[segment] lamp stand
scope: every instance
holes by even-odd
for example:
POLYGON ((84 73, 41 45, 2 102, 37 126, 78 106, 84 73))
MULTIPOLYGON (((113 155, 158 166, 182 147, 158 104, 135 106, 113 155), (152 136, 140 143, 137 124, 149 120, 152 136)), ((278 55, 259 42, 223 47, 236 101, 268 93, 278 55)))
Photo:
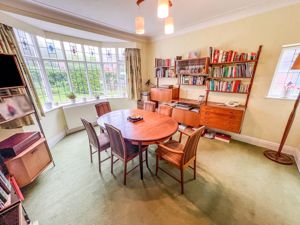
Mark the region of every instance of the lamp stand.
POLYGON ((286 165, 292 165, 293 163, 293 158, 288 155, 284 153, 282 153, 282 150, 288 135, 291 127, 293 123, 296 113, 297 108, 299 104, 300 98, 300 91, 295 102, 294 107, 291 113, 288 121, 283 135, 281 140, 279 148, 277 152, 272 150, 266 150, 264 153, 265 156, 269 159, 278 163, 286 165))

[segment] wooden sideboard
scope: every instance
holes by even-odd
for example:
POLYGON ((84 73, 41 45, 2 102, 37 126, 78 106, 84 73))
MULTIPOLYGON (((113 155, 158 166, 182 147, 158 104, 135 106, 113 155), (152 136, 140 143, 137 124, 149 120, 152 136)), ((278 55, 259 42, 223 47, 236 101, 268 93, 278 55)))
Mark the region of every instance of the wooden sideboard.
POLYGON ((27 185, 33 181, 42 171, 46 169, 49 164, 51 164, 52 160, 49 151, 47 150, 45 138, 40 138, 39 140, 30 146, 18 155, 4 162, 8 170, 10 175, 14 176, 19 186, 23 187, 27 185))
POLYGON ((178 99, 179 97, 179 88, 151 88, 150 97, 152 101, 163 102, 171 102, 173 98, 174 99, 178 99))
POLYGON ((222 130, 236 133, 240 133, 245 110, 245 107, 241 106, 242 107, 229 107, 215 103, 207 102, 209 103, 201 105, 200 121, 201 125, 204 125, 211 128, 221 129, 222 130))

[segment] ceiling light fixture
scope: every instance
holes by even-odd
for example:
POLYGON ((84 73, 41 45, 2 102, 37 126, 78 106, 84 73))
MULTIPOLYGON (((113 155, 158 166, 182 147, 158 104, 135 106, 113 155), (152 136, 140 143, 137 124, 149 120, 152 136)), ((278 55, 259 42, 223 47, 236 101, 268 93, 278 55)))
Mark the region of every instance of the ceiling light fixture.
POLYGON ((173 17, 167 17, 165 20, 165 24, 164 31, 165 29, 165 34, 172 34, 174 32, 174 28, 173 17))
POLYGON ((135 18, 136 35, 137 34, 139 34, 140 35, 145 33, 144 24, 144 17, 138 16, 135 18))
MULTIPOLYGON (((172 6, 172 1, 170 0, 158 0, 157 15, 160 18, 166 18, 165 23, 165 34, 170 34, 174 32, 174 28, 173 17, 169 17, 169 8, 173 7, 172 6)), ((137 34, 143 34, 145 33, 144 24, 144 18, 140 16, 137 16, 135 19, 136 31, 137 34)), ((146 0, 137 0, 136 2, 137 6, 140 6, 141 3, 145 1, 146 0)))

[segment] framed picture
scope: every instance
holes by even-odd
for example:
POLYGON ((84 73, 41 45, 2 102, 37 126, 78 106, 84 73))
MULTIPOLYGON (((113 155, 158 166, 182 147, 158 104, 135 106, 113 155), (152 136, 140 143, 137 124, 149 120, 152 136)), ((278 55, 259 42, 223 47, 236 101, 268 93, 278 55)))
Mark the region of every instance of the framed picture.
POLYGON ((32 106, 25 95, 19 95, 17 96, 2 98, 2 101, 0 103, 0 117, 2 121, 4 118, 4 121, 22 117, 29 113, 31 113, 33 111, 33 107, 32 106))

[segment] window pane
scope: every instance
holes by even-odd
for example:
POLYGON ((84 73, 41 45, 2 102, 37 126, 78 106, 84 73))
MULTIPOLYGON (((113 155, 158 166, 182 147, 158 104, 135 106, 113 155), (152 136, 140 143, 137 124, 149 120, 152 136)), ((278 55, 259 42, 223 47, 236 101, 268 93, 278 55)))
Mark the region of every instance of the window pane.
POLYGON ((102 48, 102 58, 103 62, 117 62, 116 55, 116 49, 114 48, 102 48))
POLYGON ((71 90, 68 81, 67 70, 66 66, 64 62, 56 62, 45 60, 47 61, 44 61, 46 73, 48 77, 49 82, 51 86, 52 93, 54 101, 54 103, 63 103, 68 101, 67 94, 69 94, 71 90))
POLYGON ((32 38, 30 34, 21 30, 17 29, 14 30, 14 31, 16 35, 17 39, 18 42, 21 50, 24 56, 36 56, 36 52, 34 46, 32 38))
POLYGON ((119 87, 119 91, 120 91, 119 95, 122 97, 127 97, 127 80, 126 76, 125 63, 121 63, 123 64, 119 64, 119 83, 118 81, 119 87))
POLYGON ((121 61, 125 61, 125 48, 118 48, 118 60, 121 61))
POLYGON ((88 94, 89 96, 89 91, 87 82, 86 75, 85 63, 82 63, 68 62, 69 71, 70 77, 74 92, 78 99, 79 98, 86 97, 88 94))
POLYGON ((79 44, 68 42, 63 42, 66 55, 66 59, 68 60, 77 61, 84 61, 84 58, 82 50, 82 46, 79 44))
POLYGON ((85 51, 86 61, 91 62, 100 62, 99 52, 98 47, 89 46, 85 45, 84 47, 85 51))
POLYGON ((92 93, 93 96, 100 95, 98 96, 102 96, 104 95, 103 82, 101 72, 101 68, 100 64, 88 63, 87 66, 88 73, 88 77, 92 93))
POLYGON ((38 45, 39 45, 42 57, 42 58, 47 59, 64 59, 63 53, 61 47, 60 41, 50 39, 46 39, 42 37, 37 36, 38 45))
POLYGON ((35 88, 38 96, 42 104, 44 104, 47 98, 45 90, 44 82, 43 84, 41 73, 40 66, 38 61, 34 59, 25 59, 26 64, 29 70, 35 88))
POLYGON ((298 95, 300 86, 299 79, 300 81, 300 70, 292 70, 291 68, 294 62, 300 51, 300 46, 295 46, 293 47, 287 47, 282 49, 282 52, 278 62, 277 66, 272 83, 272 84, 269 91, 268 96, 272 97, 285 98, 294 98, 298 95))
POLYGON ((106 95, 109 97, 114 97, 119 96, 118 84, 117 75, 117 64, 108 64, 106 63, 103 65, 104 69, 104 76, 106 88, 106 95))

